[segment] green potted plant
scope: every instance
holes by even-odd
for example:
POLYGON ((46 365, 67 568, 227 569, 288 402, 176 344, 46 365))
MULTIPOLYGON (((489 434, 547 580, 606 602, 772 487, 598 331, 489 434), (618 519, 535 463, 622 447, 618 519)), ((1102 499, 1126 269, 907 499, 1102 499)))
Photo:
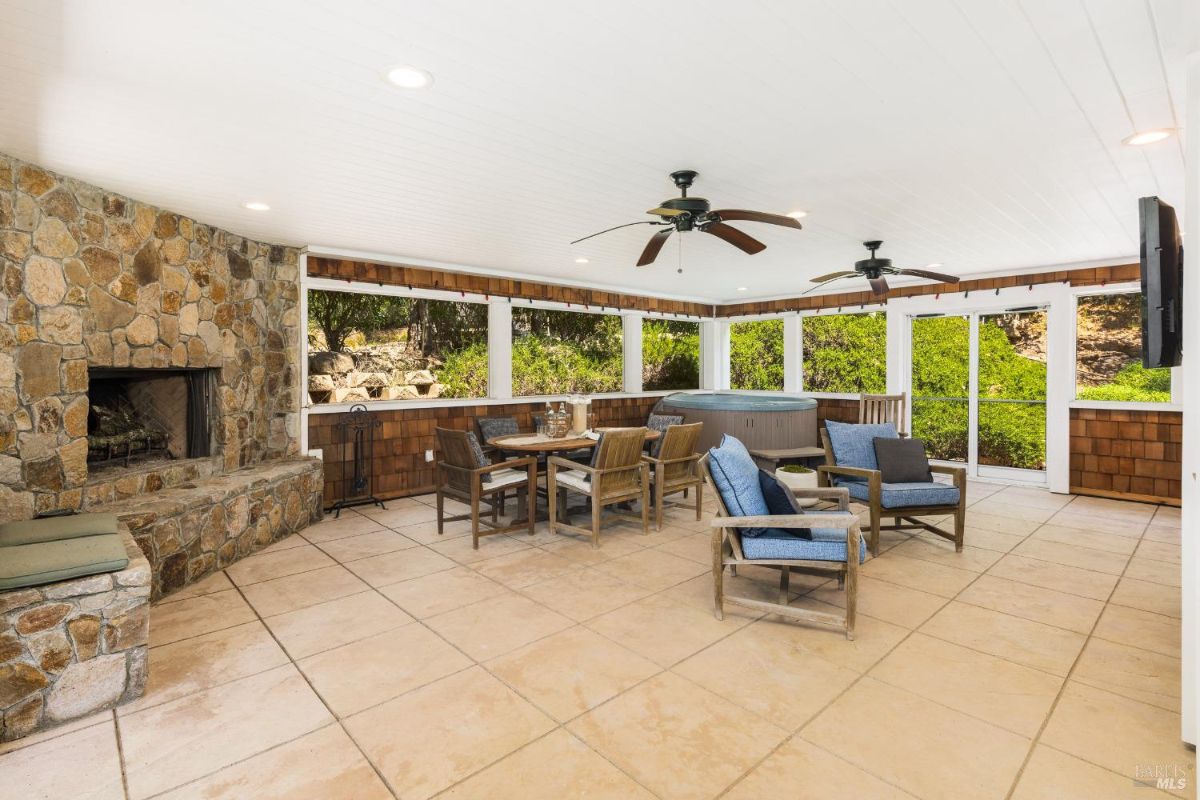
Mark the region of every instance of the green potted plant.
MULTIPOLYGON (((817 474, 815 470, 799 464, 787 464, 776 469, 775 476, 780 482, 792 489, 811 488, 817 488, 817 474)), ((811 505, 817 501, 810 499, 800 499, 799 503, 803 505, 811 505)))

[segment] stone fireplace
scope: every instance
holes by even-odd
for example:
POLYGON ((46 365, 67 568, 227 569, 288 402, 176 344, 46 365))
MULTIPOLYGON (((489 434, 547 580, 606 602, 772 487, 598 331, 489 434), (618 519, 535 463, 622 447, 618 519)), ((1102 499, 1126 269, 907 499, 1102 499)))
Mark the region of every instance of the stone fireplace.
POLYGON ((208 457, 214 452, 212 420, 217 416, 216 398, 217 371, 209 368, 149 369, 89 368, 88 464, 93 475, 99 467, 117 464, 125 466, 153 458, 179 459, 208 457))

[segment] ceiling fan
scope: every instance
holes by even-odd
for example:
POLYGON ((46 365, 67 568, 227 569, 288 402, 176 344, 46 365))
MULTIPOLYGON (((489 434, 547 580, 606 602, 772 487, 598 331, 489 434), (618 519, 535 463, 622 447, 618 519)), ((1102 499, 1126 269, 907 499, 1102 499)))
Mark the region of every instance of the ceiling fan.
POLYGON ((884 275, 910 275, 929 279, 937 282, 958 283, 960 279, 956 276, 919 269, 893 267, 890 259, 877 257, 876 252, 882 245, 883 241, 873 240, 862 243, 870 252, 870 257, 856 262, 853 270, 834 272, 811 279, 816 285, 807 291, 813 291, 821 285, 847 277, 867 277, 873 294, 881 296, 887 294, 889 287, 884 275))
POLYGON ((734 209, 710 210, 710 203, 704 198, 688 196, 688 190, 699 173, 690 170, 672 172, 670 176, 681 192, 681 197, 666 200, 648 212, 660 219, 629 223, 600 231, 570 243, 574 244, 610 231, 635 225, 648 224, 662 227, 648 242, 635 266, 642 267, 654 262, 671 233, 696 230, 713 235, 751 255, 761 252, 766 245, 738 229, 725 223, 729 221, 754 221, 800 229, 801 225, 795 218, 769 213, 734 209))

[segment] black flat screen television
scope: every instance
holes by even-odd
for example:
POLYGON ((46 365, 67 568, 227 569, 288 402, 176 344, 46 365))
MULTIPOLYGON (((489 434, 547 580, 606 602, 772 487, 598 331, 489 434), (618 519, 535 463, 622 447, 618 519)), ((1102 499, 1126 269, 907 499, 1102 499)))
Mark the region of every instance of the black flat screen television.
POLYGON ((1139 198, 1141 288, 1143 298, 1142 329, 1142 365, 1147 368, 1180 366, 1182 353, 1182 310, 1183 250, 1175 210, 1154 196, 1139 198))

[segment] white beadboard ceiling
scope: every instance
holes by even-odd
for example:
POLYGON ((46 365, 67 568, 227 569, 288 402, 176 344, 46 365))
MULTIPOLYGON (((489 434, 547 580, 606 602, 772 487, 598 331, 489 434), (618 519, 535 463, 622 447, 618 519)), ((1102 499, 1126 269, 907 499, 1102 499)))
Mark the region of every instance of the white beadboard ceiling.
POLYGON ((451 0, 314 0, 307 2, 224 0, 0 0, 0 150, 261 240, 359 250, 671 296, 724 301, 796 294, 815 276, 864 258, 860 241, 879 237, 899 267, 934 263, 961 275, 1130 257, 1137 252, 1136 197, 1153 193, 1182 207, 1183 163, 1180 137, 1139 149, 1120 145, 1132 131, 1182 124, 1182 64, 1200 5, 1194 0, 699 0, 687 3, 451 0), (652 228, 638 226, 571 246, 570 239, 644 217, 644 211, 676 193, 666 173, 687 167, 702 173, 693 192, 722 207, 809 212, 803 232, 738 222, 769 248, 749 257, 711 236, 695 233, 674 240, 651 268, 632 266, 652 228), (431 71, 436 83, 424 92, 393 89, 380 78, 385 68, 405 62, 431 71), (248 199, 268 202, 267 214, 242 209, 248 199))

